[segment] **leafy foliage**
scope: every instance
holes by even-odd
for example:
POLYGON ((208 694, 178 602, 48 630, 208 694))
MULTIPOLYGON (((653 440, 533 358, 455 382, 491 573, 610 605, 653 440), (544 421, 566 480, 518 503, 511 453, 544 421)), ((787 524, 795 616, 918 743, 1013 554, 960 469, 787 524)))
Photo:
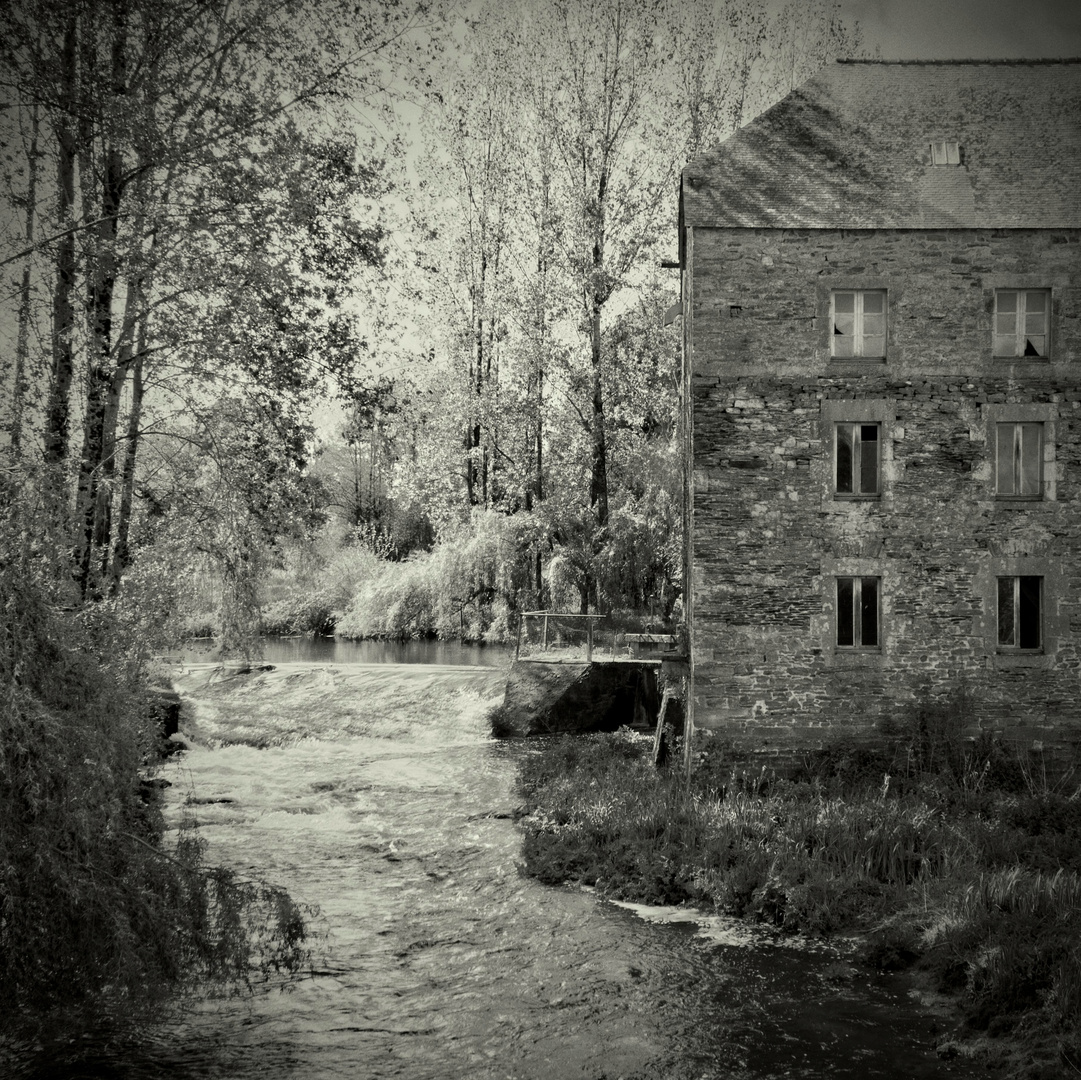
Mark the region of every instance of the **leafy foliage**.
POLYGON ((305 916, 282 890, 203 865, 204 846, 191 828, 182 829, 174 844, 167 843, 153 786, 144 783, 158 738, 151 706, 147 663, 161 609, 122 592, 111 602, 79 607, 60 557, 42 532, 43 508, 13 482, 5 484, 7 507, 0 521, 0 818, 0 1012, 9 1028, 28 1021, 48 1008, 82 1002, 106 992, 135 1006, 198 980, 247 983, 259 974, 298 972, 305 959, 305 916))

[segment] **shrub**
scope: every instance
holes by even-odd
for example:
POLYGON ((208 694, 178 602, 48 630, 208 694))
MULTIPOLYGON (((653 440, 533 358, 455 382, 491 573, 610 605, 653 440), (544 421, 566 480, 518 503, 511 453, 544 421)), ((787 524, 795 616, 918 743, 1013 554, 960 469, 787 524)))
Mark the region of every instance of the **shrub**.
POLYGON ((47 1008, 88 1001, 107 989, 133 1006, 159 997, 169 988, 204 978, 246 980, 258 971, 297 969, 303 959, 303 918, 284 892, 202 864, 202 846, 189 828, 167 849, 161 813, 143 779, 152 761, 157 734, 147 690, 147 659, 162 598, 129 590, 113 600, 80 605, 71 594, 62 567, 49 553, 62 549, 41 535, 39 522, 46 516, 15 491, 0 522, 0 835, 0 1013, 7 1027, 47 1008))

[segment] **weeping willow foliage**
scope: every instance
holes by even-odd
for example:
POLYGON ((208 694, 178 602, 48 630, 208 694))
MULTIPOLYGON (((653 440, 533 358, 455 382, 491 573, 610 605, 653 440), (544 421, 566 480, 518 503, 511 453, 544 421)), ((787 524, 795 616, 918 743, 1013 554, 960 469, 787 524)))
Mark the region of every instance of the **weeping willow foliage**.
POLYGON ((168 843, 162 814, 145 780, 156 736, 146 688, 144 629, 124 599, 81 605, 45 528, 49 511, 8 482, 0 493, 0 712, 0 1028, 51 1008, 84 1002, 106 992, 137 1003, 158 999, 169 989, 208 982, 249 983, 261 975, 297 971, 305 961, 305 915, 283 891, 265 883, 242 881, 230 871, 203 865, 204 845, 190 824, 168 843))

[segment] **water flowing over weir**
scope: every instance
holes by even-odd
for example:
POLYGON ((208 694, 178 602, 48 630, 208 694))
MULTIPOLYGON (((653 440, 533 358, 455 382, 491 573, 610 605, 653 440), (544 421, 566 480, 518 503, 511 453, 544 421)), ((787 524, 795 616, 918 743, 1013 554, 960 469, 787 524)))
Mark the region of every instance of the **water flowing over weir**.
POLYGON ((518 875, 519 834, 512 819, 514 763, 536 744, 493 742, 487 735, 485 712, 502 698, 503 671, 438 665, 286 665, 208 684, 209 665, 190 671, 179 682, 189 699, 185 726, 196 745, 167 765, 170 821, 194 812, 214 862, 263 875, 320 910, 313 974, 289 989, 185 1006, 135 1039, 115 1039, 86 1053, 78 1070, 50 1072, 45 1064, 25 1075, 124 1078, 409 1078, 439 1080, 584 1078, 919 1077, 974 1075, 973 1069, 935 1057, 931 1021, 895 986, 857 973, 833 953, 775 945, 728 921, 603 903, 585 891, 547 888, 518 875))

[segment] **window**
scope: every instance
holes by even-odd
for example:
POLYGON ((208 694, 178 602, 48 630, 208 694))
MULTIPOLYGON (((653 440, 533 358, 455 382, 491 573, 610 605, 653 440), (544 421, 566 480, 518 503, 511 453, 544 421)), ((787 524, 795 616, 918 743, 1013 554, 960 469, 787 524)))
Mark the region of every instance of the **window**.
POLYGON ((932 163, 936 166, 960 164, 959 147, 957 141, 935 141, 930 144, 931 148, 932 163))
POLYGON ((835 495, 874 497, 880 494, 880 425, 876 423, 845 422, 835 424, 835 495))
POLYGON ((998 578, 998 645, 1000 649, 1037 650, 1042 647, 1041 622, 1042 576, 1007 576, 998 578))
POLYGON ((844 576, 836 578, 837 592, 837 621, 836 645, 841 648, 877 648, 879 644, 879 606, 880 578, 869 576, 844 576))
POLYGON ((996 424, 996 452, 995 487, 996 495, 1003 497, 1039 499, 1042 495, 1043 423, 1010 422, 996 424))
POLYGON ((831 355, 835 357, 884 358, 886 341, 886 292, 882 290, 866 290, 862 291, 834 291, 831 296, 831 355))
POLYGON ((995 291, 995 303, 993 353, 994 357, 1048 357, 1049 336, 1050 292, 1046 290, 1004 290, 995 291))

